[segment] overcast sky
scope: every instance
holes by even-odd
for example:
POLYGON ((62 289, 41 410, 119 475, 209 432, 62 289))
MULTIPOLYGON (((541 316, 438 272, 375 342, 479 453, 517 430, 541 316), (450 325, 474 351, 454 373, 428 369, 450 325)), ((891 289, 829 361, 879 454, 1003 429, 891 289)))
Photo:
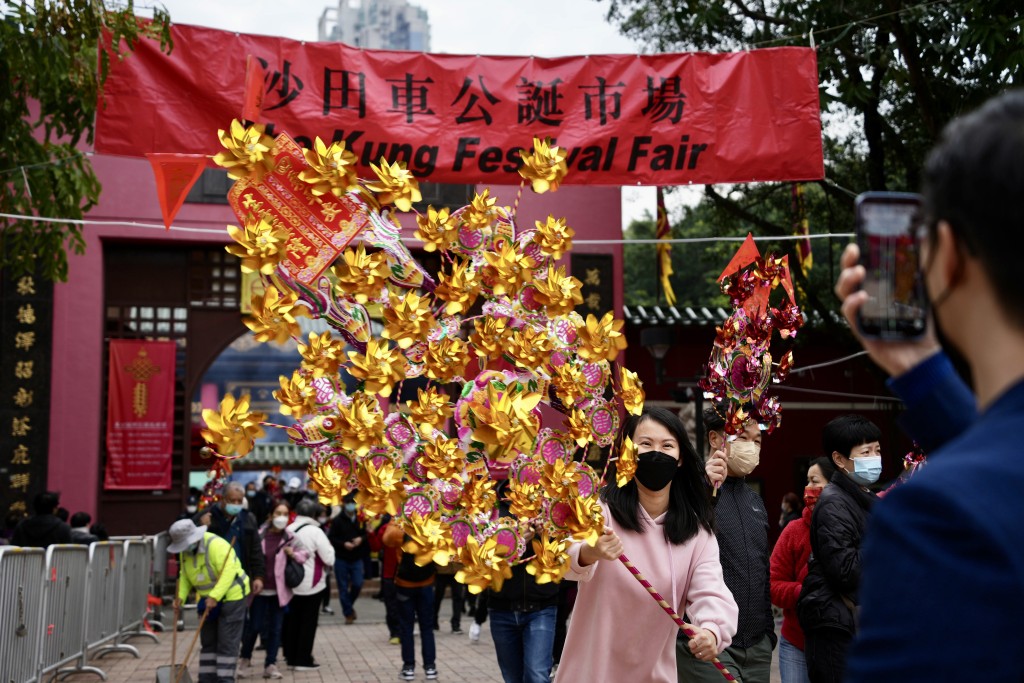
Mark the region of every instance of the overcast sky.
MULTIPOLYGON (((641 52, 640 46, 619 33, 606 19, 609 2, 605 0, 414 0, 411 4, 427 9, 431 28, 431 51, 445 53, 555 56, 641 52)), ((316 41, 318 20, 328 6, 338 6, 322 0, 161 0, 174 22, 240 32, 273 35, 299 40, 316 41)), ((655 189, 634 187, 623 189, 623 225, 649 211, 654 213, 655 189)), ((682 198, 678 195, 669 199, 669 211, 676 217, 682 198)))

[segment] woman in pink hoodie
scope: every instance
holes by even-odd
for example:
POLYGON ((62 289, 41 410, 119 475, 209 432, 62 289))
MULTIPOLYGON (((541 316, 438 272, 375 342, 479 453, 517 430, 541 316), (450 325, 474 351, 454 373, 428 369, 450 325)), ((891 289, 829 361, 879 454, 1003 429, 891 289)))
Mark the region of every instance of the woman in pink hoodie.
POLYGON ((691 651, 701 660, 710 661, 730 643, 737 626, 738 608, 723 579, 717 542, 713 533, 713 511, 701 462, 688 439, 683 424, 675 414, 659 407, 645 407, 641 415, 627 418, 619 435, 619 444, 629 435, 638 449, 636 476, 622 488, 616 486, 616 467, 613 461, 601 498, 607 529, 593 547, 583 543, 570 547, 571 567, 565 578, 581 583, 555 683, 603 681, 641 681, 676 683, 675 651, 678 627, 617 558, 624 553, 681 616, 685 614, 697 634, 690 642, 691 651))
POLYGON ((290 517, 290 506, 283 500, 275 504, 268 519, 261 527, 259 534, 267 568, 267 576, 262 592, 254 597, 250 608, 249 619, 243 634, 239 672, 247 677, 256 640, 259 634, 266 649, 263 679, 279 679, 283 678, 276 665, 285 608, 292 597, 292 591, 287 585, 285 579, 285 569, 289 557, 303 565, 308 557, 307 552, 294 544, 295 535, 287 529, 290 517))

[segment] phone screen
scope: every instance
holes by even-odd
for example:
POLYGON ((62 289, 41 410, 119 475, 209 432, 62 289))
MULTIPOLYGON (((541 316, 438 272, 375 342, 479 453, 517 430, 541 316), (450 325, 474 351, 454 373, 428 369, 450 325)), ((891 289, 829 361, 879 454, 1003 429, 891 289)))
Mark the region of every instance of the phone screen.
POLYGON ((911 338, 920 336, 925 332, 927 321, 927 303, 919 271, 917 229, 921 198, 915 194, 874 192, 861 194, 856 202, 857 231, 861 265, 866 269, 866 275, 862 287, 869 297, 859 312, 859 325, 864 336, 886 338, 911 338))

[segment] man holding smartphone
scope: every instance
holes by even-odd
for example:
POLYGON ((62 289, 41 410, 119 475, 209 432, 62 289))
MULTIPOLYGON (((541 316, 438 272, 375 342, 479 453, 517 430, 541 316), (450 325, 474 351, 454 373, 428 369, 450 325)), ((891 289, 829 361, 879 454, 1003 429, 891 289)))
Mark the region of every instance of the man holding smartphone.
MULTIPOLYGON (((889 385, 907 404, 900 424, 930 455, 928 464, 906 484, 893 490, 876 508, 865 537, 859 630, 848 659, 848 682, 1022 680, 1024 661, 1010 652, 1001 652, 998 643, 1012 647, 1024 637, 1024 497, 1024 459, 1018 437, 1024 430, 1024 271, 1024 91, 1012 91, 993 99, 976 112, 951 122, 925 164, 920 266, 937 330, 945 340, 940 347, 932 330, 920 338, 901 341, 860 338, 873 359, 893 376, 889 385), (948 356, 960 354, 970 370, 974 394, 957 375, 948 356)), ((843 270, 835 288, 852 329, 868 294, 860 289, 865 273, 857 247, 850 245, 842 257, 843 270)))

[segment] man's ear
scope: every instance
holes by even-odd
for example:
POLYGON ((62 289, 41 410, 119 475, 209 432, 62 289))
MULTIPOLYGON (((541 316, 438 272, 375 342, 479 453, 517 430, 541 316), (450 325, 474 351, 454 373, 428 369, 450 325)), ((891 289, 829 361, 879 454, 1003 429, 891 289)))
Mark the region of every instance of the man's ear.
POLYGON ((842 461, 845 457, 837 451, 833 451, 831 458, 833 462, 837 469, 841 469, 846 470, 843 466, 842 461))
POLYGON ((950 224, 943 220, 937 224, 935 242, 933 246, 936 266, 945 280, 945 290, 958 284, 964 273, 966 255, 962 245, 957 239, 950 224))

